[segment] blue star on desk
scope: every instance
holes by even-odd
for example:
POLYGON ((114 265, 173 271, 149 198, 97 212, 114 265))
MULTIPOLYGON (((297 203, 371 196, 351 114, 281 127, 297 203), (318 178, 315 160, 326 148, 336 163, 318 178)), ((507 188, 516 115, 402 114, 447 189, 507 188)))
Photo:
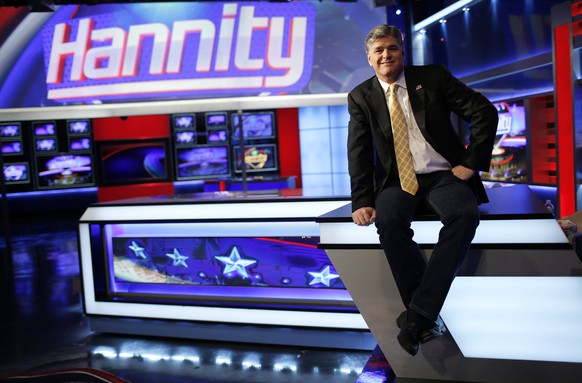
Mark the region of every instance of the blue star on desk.
POLYGON ((182 266, 187 268, 188 266, 185 261, 185 260, 190 258, 186 256, 182 256, 176 248, 174 248, 172 253, 167 253, 166 256, 167 256, 173 260, 173 266, 182 266))
POLYGON ((235 271, 236 273, 244 278, 249 278, 248 272, 246 268, 256 263, 258 261, 247 259, 242 259, 236 246, 234 246, 229 256, 215 256, 215 260, 216 259, 226 265, 222 274, 226 274, 235 271))
POLYGON ((135 241, 132 241, 130 246, 129 247, 134 253, 135 256, 139 258, 146 259, 147 259, 147 256, 144 251, 144 248, 140 247, 135 241))
POLYGON ((320 283, 321 283, 328 287, 330 286, 330 282, 331 280, 339 277, 339 275, 338 274, 334 274, 330 272, 330 266, 328 265, 323 268, 321 272, 309 272, 307 273, 313 277, 313 278, 309 283, 309 285, 314 285, 320 283))

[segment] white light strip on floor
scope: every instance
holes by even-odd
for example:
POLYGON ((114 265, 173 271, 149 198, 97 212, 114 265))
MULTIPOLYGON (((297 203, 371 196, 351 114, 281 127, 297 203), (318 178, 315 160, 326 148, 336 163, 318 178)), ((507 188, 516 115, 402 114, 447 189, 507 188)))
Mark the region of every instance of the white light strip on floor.
POLYGON ((582 363, 582 277, 476 277, 457 277, 454 281, 442 311, 441 315, 448 329, 465 357, 560 362, 582 363))

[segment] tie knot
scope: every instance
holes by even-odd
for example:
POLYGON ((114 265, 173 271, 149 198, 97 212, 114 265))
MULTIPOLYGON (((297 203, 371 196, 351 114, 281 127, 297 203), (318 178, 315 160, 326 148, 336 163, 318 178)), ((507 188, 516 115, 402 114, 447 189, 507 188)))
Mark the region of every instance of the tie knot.
POLYGON ((394 83, 390 85, 390 90, 393 95, 396 94, 397 91, 399 86, 397 83, 394 83))

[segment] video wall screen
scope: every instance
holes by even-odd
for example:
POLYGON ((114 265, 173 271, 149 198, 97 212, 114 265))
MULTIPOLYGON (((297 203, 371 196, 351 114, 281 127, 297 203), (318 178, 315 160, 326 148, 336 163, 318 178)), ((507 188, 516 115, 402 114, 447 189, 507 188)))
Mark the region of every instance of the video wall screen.
POLYGON ((3 164, 3 171, 4 179, 7 185, 22 184, 31 183, 31 177, 30 164, 27 162, 18 162, 16 163, 7 163, 3 164))
POLYGON ((171 160, 169 146, 167 140, 151 140, 117 141, 99 142, 97 146, 97 151, 99 160, 99 185, 116 185, 140 183, 160 182, 171 181, 171 175, 170 166, 171 160))
POLYGON ((21 124, 20 122, 11 122, 9 123, 0 123, 0 135, 3 139, 10 138, 8 139, 13 139, 20 138, 22 135, 21 124))
POLYGON ((257 145, 245 146, 243 156, 241 153, 241 148, 236 146, 233 148, 234 158, 234 173, 242 173, 243 161, 246 166, 246 172, 253 173, 276 172, 278 169, 278 161, 277 148, 276 144, 259 144, 257 145))
POLYGON ((177 180, 184 180, 206 178, 218 178, 231 176, 230 167, 229 147, 226 145, 206 145, 202 146, 197 146, 186 148, 178 148, 176 153, 177 171, 177 180))
POLYGON ((499 119, 494 147, 492 154, 490 170, 481 174, 482 179, 486 181, 491 181, 511 183, 528 183, 528 161, 527 132, 525 108, 523 100, 514 102, 498 102, 494 104, 498 111, 499 119))
POLYGON ((94 185, 95 180, 92 157, 91 154, 77 155, 58 153, 59 154, 39 155, 35 155, 36 184, 38 189, 54 189, 94 185))
POLYGON ((249 140, 276 139, 276 131, 275 116, 274 112, 246 112, 240 116, 236 113, 231 114, 232 137, 233 141, 238 141, 240 138, 240 129, 242 129, 244 139, 249 140))

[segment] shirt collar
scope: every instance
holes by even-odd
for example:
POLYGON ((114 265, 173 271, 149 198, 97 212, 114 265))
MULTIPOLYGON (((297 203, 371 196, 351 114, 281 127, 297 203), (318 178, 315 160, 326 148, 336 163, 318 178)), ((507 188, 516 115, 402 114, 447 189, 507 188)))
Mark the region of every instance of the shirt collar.
MULTIPOLYGON (((406 83, 405 78, 404 71, 402 71, 395 82, 396 83, 401 87, 405 89, 406 91, 406 83)), ((390 84, 378 78, 379 81, 382 88, 385 94, 389 89, 390 85, 390 84)))

